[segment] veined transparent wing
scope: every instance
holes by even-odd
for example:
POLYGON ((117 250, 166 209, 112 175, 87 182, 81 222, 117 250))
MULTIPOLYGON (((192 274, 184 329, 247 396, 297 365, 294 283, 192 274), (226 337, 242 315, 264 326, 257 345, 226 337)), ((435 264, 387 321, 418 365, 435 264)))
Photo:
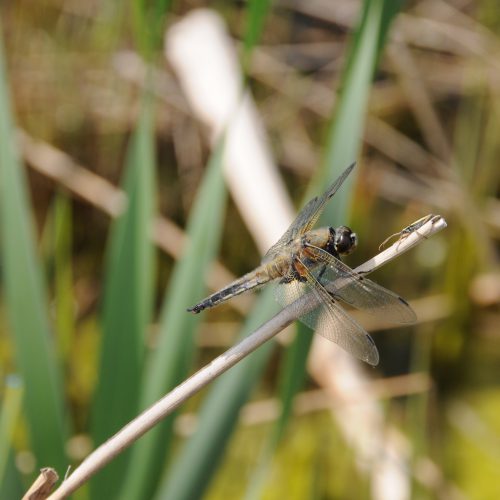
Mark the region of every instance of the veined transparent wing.
POLYGON ((297 312, 301 312, 301 298, 308 294, 318 303, 311 311, 300 315, 299 319, 305 324, 327 339, 334 342, 354 356, 374 366, 378 364, 379 358, 377 349, 371 337, 339 304, 304 266, 304 282, 294 279, 276 284, 275 295, 278 302, 284 306, 296 304, 297 312))
POLYGON ((314 226, 323 210, 327 201, 332 198, 348 176, 356 164, 353 163, 343 172, 322 196, 311 199, 299 213, 288 229, 281 237, 268 251, 264 256, 263 261, 269 261, 289 243, 301 235, 310 230, 314 226))
POLYGON ((390 322, 405 324, 414 323, 417 319, 415 313, 404 299, 391 291, 356 273, 348 266, 341 261, 322 249, 310 246, 307 251, 311 256, 311 260, 315 262, 313 273, 325 288, 331 293, 353 307, 375 314, 390 322))

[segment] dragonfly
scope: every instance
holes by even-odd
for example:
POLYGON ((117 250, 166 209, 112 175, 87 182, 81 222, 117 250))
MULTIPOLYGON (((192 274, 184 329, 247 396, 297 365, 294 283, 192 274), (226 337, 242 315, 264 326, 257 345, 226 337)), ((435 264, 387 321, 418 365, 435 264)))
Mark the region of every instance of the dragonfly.
POLYGON ((258 289, 271 282, 275 284, 275 297, 282 306, 298 307, 299 300, 306 294, 312 295, 315 307, 297 318, 322 336, 335 343, 355 357, 375 366, 379 360, 378 350, 372 338, 366 331, 344 308, 342 303, 374 314, 393 323, 408 324, 416 322, 416 314, 403 298, 354 271, 341 260, 342 256, 349 255, 356 249, 358 242, 357 234, 346 226, 313 228, 328 201, 332 198, 355 167, 353 163, 338 177, 323 195, 310 200, 299 213, 288 229, 274 245, 267 251, 258 267, 188 309, 191 313, 197 313, 220 304, 244 292, 258 289))

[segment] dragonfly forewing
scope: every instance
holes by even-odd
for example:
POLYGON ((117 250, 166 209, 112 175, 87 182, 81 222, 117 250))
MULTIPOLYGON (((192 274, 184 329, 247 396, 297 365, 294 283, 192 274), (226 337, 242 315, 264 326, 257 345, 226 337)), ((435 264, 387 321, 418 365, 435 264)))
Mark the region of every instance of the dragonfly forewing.
POLYGON ((354 168, 355 163, 353 163, 337 178, 325 193, 321 196, 316 197, 310 200, 299 213, 288 229, 277 242, 268 250, 263 259, 264 262, 271 260, 276 254, 282 251, 285 246, 299 236, 310 230, 317 221, 329 199, 333 197, 354 168))

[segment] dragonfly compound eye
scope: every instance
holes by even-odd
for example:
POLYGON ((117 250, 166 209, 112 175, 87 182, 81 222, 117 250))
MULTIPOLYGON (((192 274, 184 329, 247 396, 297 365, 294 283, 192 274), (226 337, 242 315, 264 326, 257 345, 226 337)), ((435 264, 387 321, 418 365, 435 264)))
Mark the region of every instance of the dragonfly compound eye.
POLYGON ((350 254, 356 249, 357 245, 357 235, 349 228, 345 226, 341 226, 335 230, 335 244, 336 250, 339 254, 344 255, 350 254))

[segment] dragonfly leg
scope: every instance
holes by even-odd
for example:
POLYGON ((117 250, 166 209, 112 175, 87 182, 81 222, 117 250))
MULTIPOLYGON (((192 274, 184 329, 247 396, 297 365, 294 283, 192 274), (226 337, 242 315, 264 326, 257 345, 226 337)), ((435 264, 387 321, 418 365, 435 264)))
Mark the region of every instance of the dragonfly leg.
POLYGON ((282 277, 279 283, 282 284, 288 284, 294 281, 304 282, 308 279, 300 273, 297 269, 295 265, 295 258, 293 261, 294 263, 290 268, 288 273, 282 277))
POLYGON ((281 278, 279 282, 281 284, 288 284, 292 282, 297 280, 299 281, 303 280, 299 274, 295 269, 292 269, 289 273, 281 278))

